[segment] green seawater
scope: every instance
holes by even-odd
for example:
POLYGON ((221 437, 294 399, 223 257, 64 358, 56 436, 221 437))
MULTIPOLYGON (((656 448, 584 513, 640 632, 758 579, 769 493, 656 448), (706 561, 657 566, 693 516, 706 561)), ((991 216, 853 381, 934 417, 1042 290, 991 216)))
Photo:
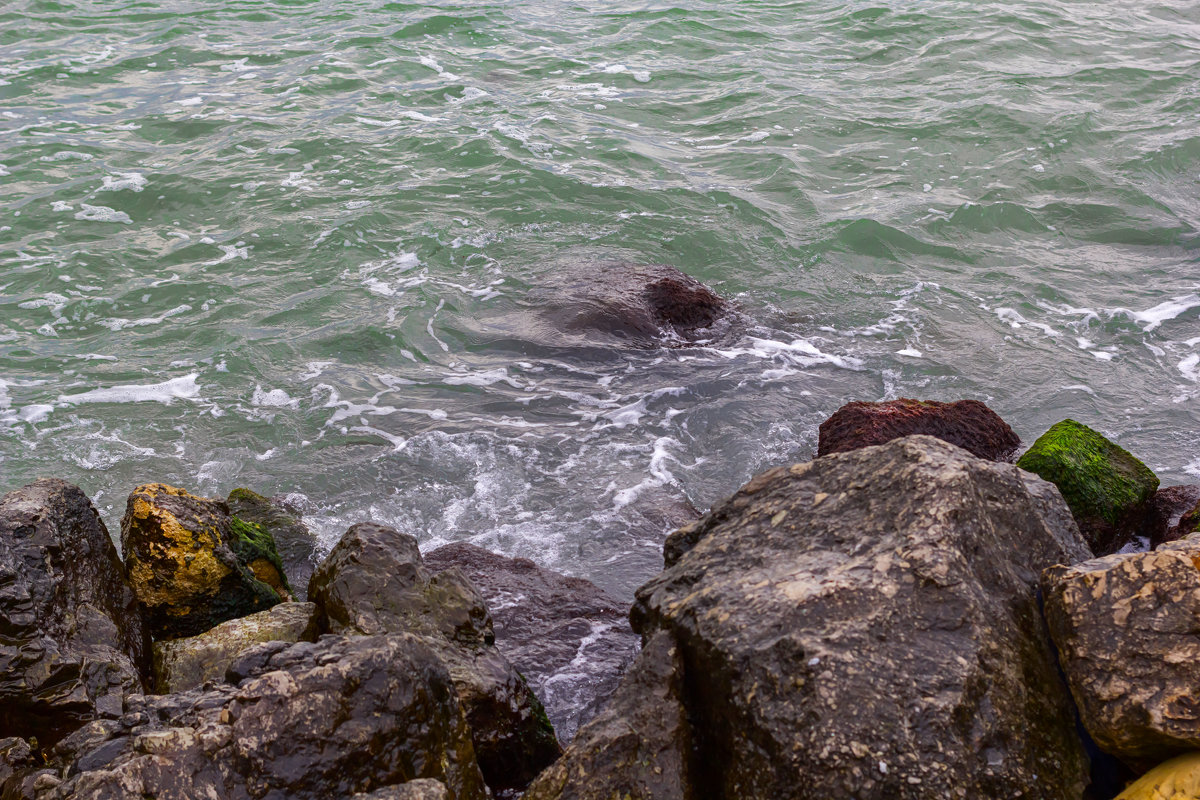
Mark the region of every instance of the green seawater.
POLYGON ((684 497, 703 510, 765 467, 811 457, 818 424, 846 400, 982 398, 1029 442, 1067 415, 1099 430, 1141 458, 1170 485, 1200 476, 1200 4, 1193 2, 603 2, 484 2, 15 0, 0 10, 0 492, 49 474, 81 484, 115 529, 132 486, 152 479, 219 496, 238 486, 292 497, 330 546, 348 523, 369 518, 414 533, 425 546, 462 539, 589 578, 625 595, 660 567, 662 530, 654 515, 684 497), (749 322, 733 339, 692 348, 562 347, 535 323, 538 291, 563 271, 598 257, 673 264, 733 299, 749 322))

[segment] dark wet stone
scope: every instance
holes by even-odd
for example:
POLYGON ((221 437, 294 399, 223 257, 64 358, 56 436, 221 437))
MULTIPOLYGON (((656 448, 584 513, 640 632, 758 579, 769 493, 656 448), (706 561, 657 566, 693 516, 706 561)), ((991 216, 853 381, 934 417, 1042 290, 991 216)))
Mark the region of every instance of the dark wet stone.
POLYGON ((900 437, 919 434, 930 435, 960 447, 978 457, 996 461, 1010 461, 1020 445, 1020 439, 1000 417, 983 403, 975 400, 962 400, 949 403, 902 398, 897 400, 882 402, 852 402, 843 406, 819 427, 818 456, 850 451, 862 447, 880 445, 900 437))
POLYGON ((593 717, 618 684, 622 674, 639 649, 640 639, 629 626, 626 606, 587 580, 565 576, 540 567, 528 559, 504 557, 467 543, 454 543, 426 553, 423 564, 435 574, 457 566, 482 594, 493 620, 496 643, 544 702, 547 714, 562 741, 569 742, 580 725, 593 717))
POLYGON ((470 723, 476 756, 487 783, 495 792, 520 789, 562 752, 541 703, 520 674, 495 645, 492 622, 482 597, 461 571, 452 568, 435 575, 424 567, 415 538, 390 528, 372 523, 360 523, 350 528, 311 577, 308 596, 324 613, 324 628, 332 633, 368 635, 389 632, 408 632, 419 635, 447 664, 470 723))
POLYGON ((1150 501, 1145 523, 1141 530, 1141 535, 1147 538, 1152 548, 1169 541, 1177 540, 1190 533, 1195 532, 1200 523, 1195 514, 1188 515, 1200 506, 1200 485, 1169 486, 1158 490, 1150 501), (1189 522, 1183 525, 1185 515, 1189 517, 1189 522))
POLYGON ((0 498, 0 737, 36 737, 43 749, 92 718, 122 715, 123 694, 143 691, 150 665, 150 644, 145 625, 110 535, 87 496, 77 487, 56 479, 42 479, 0 498))
POLYGON ((148 722, 131 730, 115 723, 107 727, 88 726, 64 740, 56 756, 69 768, 67 781, 35 793, 38 800, 160 798, 331 800, 419 779, 436 779, 447 789, 446 800, 486 800, 488 793, 475 761, 469 729, 445 664, 416 636, 400 634, 369 637, 324 637, 318 644, 304 643, 275 651, 255 668, 240 665, 245 677, 237 687, 225 684, 168 695, 140 697, 138 706, 148 722))

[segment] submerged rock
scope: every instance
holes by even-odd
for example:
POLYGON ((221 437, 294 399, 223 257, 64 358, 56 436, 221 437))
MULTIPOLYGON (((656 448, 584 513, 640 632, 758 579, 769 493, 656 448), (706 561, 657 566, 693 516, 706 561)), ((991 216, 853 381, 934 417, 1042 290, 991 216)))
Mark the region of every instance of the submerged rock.
POLYGON ((424 566, 435 573, 457 566, 480 592, 492 617, 496 643, 545 704, 546 712, 562 742, 570 741, 581 724, 591 719, 616 688, 625 669, 638 652, 640 638, 630 629, 625 606, 586 579, 569 577, 541 568, 529 559, 504 557, 467 543, 453 543, 424 554, 424 566))
POLYGON ((195 688, 210 680, 223 679, 231 663, 244 652, 255 645, 272 641, 292 643, 300 641, 315 641, 319 632, 316 604, 288 602, 242 618, 227 621, 195 637, 158 642, 154 643, 154 685, 157 692, 163 694, 195 688))
POLYGON ((293 798, 297 800, 331 800, 421 778, 436 779, 446 785, 448 800, 484 800, 489 795, 476 765, 469 730, 450 677, 441 660, 417 637, 403 634, 368 637, 324 637, 319 643, 269 644, 252 650, 231 670, 241 676, 239 685, 130 699, 128 713, 118 722, 88 726, 64 740, 57 754, 69 766, 67 781, 37 793, 39 800, 86 797, 90 800, 123 800, 130 797, 240 799, 247 798, 293 798))
POLYGON ((56 479, 42 479, 0 498, 0 737, 37 738, 43 748, 93 718, 121 716, 123 694, 143 691, 150 664, 150 642, 144 622, 109 533, 86 495, 77 487, 56 479))
POLYGON ((309 598, 321 608, 325 629, 335 633, 368 635, 402 631, 419 635, 447 664, 470 723, 477 759, 489 786, 495 791, 520 789, 562 752, 542 705, 523 678, 496 647, 492 623, 482 598, 460 570, 451 568, 434 576, 424 567, 415 538, 379 524, 361 523, 350 527, 310 579, 309 598))
POLYGON ((1152 769, 1124 790, 1115 800, 1194 800, 1200 797, 1200 752, 1193 752, 1175 758, 1152 769))
POLYGON ((269 536, 262 528, 233 519, 223 501, 194 496, 183 490, 162 484, 148 484, 137 487, 130 495, 122 522, 121 540, 130 581, 146 615, 152 635, 158 640, 194 636, 224 621, 262 611, 289 598, 279 572, 269 536), (263 581, 258 575, 275 580, 275 586, 263 581))
POLYGON ((977 457, 995 461, 1009 461, 1020 445, 1020 439, 1005 421, 983 403, 975 400, 962 400, 949 403, 902 398, 885 402, 852 402, 844 405, 819 427, 818 456, 849 451, 863 447, 879 445, 900 437, 919 434, 930 435, 963 448, 977 457))
POLYGON ((1182 540, 1165 544, 1153 552, 1118 554, 1046 570, 1042 579, 1046 617, 1084 725, 1099 746, 1134 767, 1142 768, 1188 750, 1200 749, 1200 638, 1200 534, 1193 534, 1182 540))
POLYGON ((316 565, 317 540, 315 535, 303 522, 300 514, 285 504, 273 498, 268 498, 244 488, 237 488, 228 495, 227 502, 232 515, 246 522, 259 525, 270 534, 292 593, 299 600, 306 600, 307 584, 316 565))
MULTIPOLYGON (((1055 487, 1011 465, 985 461, 931 437, 915 436, 762 473, 696 524, 674 535, 676 562, 637 592, 633 626, 651 640, 664 634, 677 652, 690 749, 682 791, 672 796, 758 800, 854 797, 860 800, 1007 797, 1078 800, 1087 782, 1087 759, 1074 729, 1073 711, 1037 606, 1036 581, 1045 566, 1087 558, 1088 550, 1055 487)), ((591 798, 587 727, 554 770, 554 784, 548 791, 539 779, 536 798, 591 798)), ((624 778, 605 776, 606 785, 636 786, 640 775, 678 773, 673 754, 660 764, 652 750, 642 750, 641 760, 623 761, 624 778)), ((612 712, 636 731, 637 700, 614 702, 612 712)), ((629 672, 628 685, 644 666, 645 654, 629 672)), ((662 700, 641 692, 647 708, 662 700)))
POLYGON ((1176 540, 1196 531, 1200 524, 1200 515, 1194 512, 1200 511, 1200 485, 1170 486, 1159 490, 1152 497, 1141 534, 1149 540, 1152 549, 1165 542, 1176 540), (1184 524, 1184 517, 1188 517, 1188 522, 1184 524))
POLYGON ((1159 481, 1152 471, 1130 453, 1083 424, 1068 419, 1054 425, 1036 441, 1016 463, 1020 468, 1034 473, 1056 485, 1070 508, 1081 530, 1095 554, 1103 555, 1116 551, 1137 531, 1144 519, 1147 505, 1157 490, 1159 481))
POLYGON ((731 320, 734 315, 731 305, 703 284, 672 266, 660 264, 641 265, 617 261, 587 261, 549 276, 554 285, 529 293, 541 307, 544 316, 557 330, 594 339, 611 338, 619 342, 644 346, 662 342, 665 338, 684 343, 716 335, 718 324, 731 320))
POLYGON ((540 774, 521 800, 682 800, 709 795, 692 790, 689 765, 693 750, 684 699, 684 664, 668 633, 657 633, 651 638, 635 666, 631 668, 615 695, 597 717, 582 728, 561 759, 540 774))

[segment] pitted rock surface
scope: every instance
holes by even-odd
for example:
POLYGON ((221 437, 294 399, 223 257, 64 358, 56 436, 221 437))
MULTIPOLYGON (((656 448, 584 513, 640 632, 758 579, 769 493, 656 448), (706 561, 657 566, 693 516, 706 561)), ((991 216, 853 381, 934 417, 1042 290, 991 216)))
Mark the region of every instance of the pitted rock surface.
POLYGON ((44 748, 92 718, 121 716, 123 694, 142 691, 150 666, 150 642, 144 622, 107 529, 82 489, 58 480, 44 478, 0 498, 0 737, 36 737, 44 748))
MULTIPOLYGON (((1079 800, 1087 781, 1087 762, 1036 600, 1037 578, 1046 566, 1088 558, 1088 551, 1056 487, 1008 464, 984 461, 933 437, 915 436, 762 473, 697 523, 671 535, 671 566, 640 589, 631 617, 643 636, 669 635, 682 660, 683 698, 693 742, 688 781, 697 797, 791 800, 1019 797, 1079 800)), ((557 797, 588 797, 578 781, 569 780, 557 797)))
POLYGON ((128 712, 120 720, 91 723, 63 741, 57 750, 59 762, 70 766, 66 782, 37 791, 37 800, 124 800, 141 797, 219 800, 331 800, 426 777, 443 782, 447 800, 485 800, 489 795, 476 764, 469 730, 452 681, 440 659, 415 636, 401 634, 369 637, 324 637, 317 643, 261 646, 267 654, 251 651, 235 670, 243 677, 239 684, 167 695, 130 698, 128 712))
POLYGON ((819 427, 818 456, 883 444, 894 439, 911 435, 930 435, 963 448, 978 457, 996 461, 1009 461, 1020 446, 1020 439, 1007 423, 981 401, 963 400, 953 402, 925 401, 902 398, 884 402, 852 402, 844 405, 819 427))
POLYGON ((1192 534, 1184 539, 1164 544, 1153 552, 1116 554, 1068 566, 1058 565, 1046 570, 1042 578, 1046 617, 1085 727, 1101 748, 1139 769, 1200 746, 1200 534, 1192 534))

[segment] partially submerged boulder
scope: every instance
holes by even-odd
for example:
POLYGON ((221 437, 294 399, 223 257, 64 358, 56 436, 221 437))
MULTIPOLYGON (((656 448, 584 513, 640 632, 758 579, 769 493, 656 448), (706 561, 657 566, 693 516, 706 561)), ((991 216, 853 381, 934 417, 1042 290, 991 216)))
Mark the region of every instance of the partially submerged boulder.
POLYGON ((467 543, 448 544, 424 555, 424 566, 436 574, 457 566, 480 592, 492 617, 496 643, 545 705, 546 712, 562 742, 570 741, 579 726, 593 717, 620 682, 621 675, 638 652, 640 639, 629 626, 626 606, 589 581, 552 572, 527 559, 505 557, 467 543))
POLYGON ((276 641, 291 643, 302 641, 315 641, 320 630, 316 604, 287 602, 242 618, 227 621, 195 637, 158 642, 154 643, 154 688, 160 694, 183 691, 198 687, 210 680, 222 680, 232 662, 248 649, 262 643, 276 641))
POLYGON ((300 600, 306 599, 307 584, 316 565, 317 540, 315 535, 304 523, 299 512, 276 498, 268 498, 245 488, 237 488, 230 493, 226 501, 233 516, 247 523, 256 524, 270 534, 279 559, 293 596, 300 600))
POLYGON ((271 644, 250 650, 230 671, 241 677, 240 683, 167 695, 130 698, 128 713, 118 721, 91 724, 64 740, 57 753, 67 768, 65 781, 37 793, 38 800, 122 800, 133 797, 174 798, 331 800, 423 778, 436 779, 446 786, 448 800, 484 800, 489 796, 475 761, 470 734, 452 681, 442 661, 418 637, 402 634, 367 637, 324 637, 319 643, 271 644))
POLYGON ((729 322, 735 315, 731 304, 700 282, 673 266, 661 264, 636 264, 620 261, 584 261, 548 276, 552 286, 531 292, 531 297, 541 306, 544 316, 556 329, 596 341, 611 339, 618 343, 644 346, 673 341, 685 343, 716 335, 721 324, 729 322))
POLYGON ((1017 461, 1017 465, 1057 485, 1095 555, 1103 555, 1116 551, 1136 532, 1144 519, 1147 505, 1157 490, 1159 481, 1152 471, 1130 453, 1083 424, 1068 419, 1055 424, 1032 445, 1017 461))
POLYGON ((150 642, 144 622, 109 533, 87 496, 79 488, 60 480, 42 479, 0 498, 0 737, 36 738, 44 748, 91 719, 120 717, 125 693, 142 692, 150 663, 150 642))
POLYGON ((970 399, 952 402, 926 401, 903 398, 884 402, 848 402, 819 426, 818 456, 849 451, 863 447, 880 445, 900 437, 919 434, 930 435, 963 448, 977 457, 995 461, 1009 461, 1020 445, 1020 439, 1007 423, 982 402, 970 399))
MULTIPOLYGON (((915 436, 762 473, 692 527, 674 535, 676 562, 639 590, 632 616, 635 628, 650 639, 665 633, 679 653, 692 755, 682 796, 773 800, 854 797, 866 800, 1028 796, 1056 800, 1079 800, 1087 780, 1087 759, 1074 729, 1073 712, 1036 602, 1036 581, 1043 568, 1088 557, 1088 550, 1055 487, 1011 465, 985 461, 931 437, 915 436)), ((556 772, 567 777, 542 798, 587 798, 589 776, 572 765, 573 746, 556 772)))
POLYGON ((1042 578, 1046 617, 1085 728, 1100 747, 1134 767, 1143 768, 1186 751, 1200 748, 1200 572, 1200 533, 1168 543, 1151 552, 1120 554, 1047 569, 1042 578))
POLYGON ((183 490, 163 484, 147 484, 137 487, 129 497, 122 523, 121 540, 130 581, 145 613, 153 637, 159 640, 194 636, 222 622, 259 612, 290 598, 283 582, 265 583, 258 575, 271 579, 279 578, 268 534, 260 527, 234 520, 224 502, 192 495, 183 490))
POLYGON ((665 632, 651 637, 636 665, 626 675, 624 681, 604 709, 580 731, 561 759, 540 774, 523 796, 522 800, 682 800, 708 795, 693 790, 691 778, 692 740, 685 704, 685 668, 679 651, 665 632))
POLYGON ((470 724, 478 762, 489 786, 495 791, 520 789, 562 752, 542 705, 522 677, 496 647, 492 623, 482 598, 460 570, 451 568, 434 576, 424 567, 415 538, 379 524, 361 523, 350 527, 311 578, 308 595, 322 610, 324 629, 336 634, 367 635, 389 632, 407 632, 419 635, 448 665, 470 724))

